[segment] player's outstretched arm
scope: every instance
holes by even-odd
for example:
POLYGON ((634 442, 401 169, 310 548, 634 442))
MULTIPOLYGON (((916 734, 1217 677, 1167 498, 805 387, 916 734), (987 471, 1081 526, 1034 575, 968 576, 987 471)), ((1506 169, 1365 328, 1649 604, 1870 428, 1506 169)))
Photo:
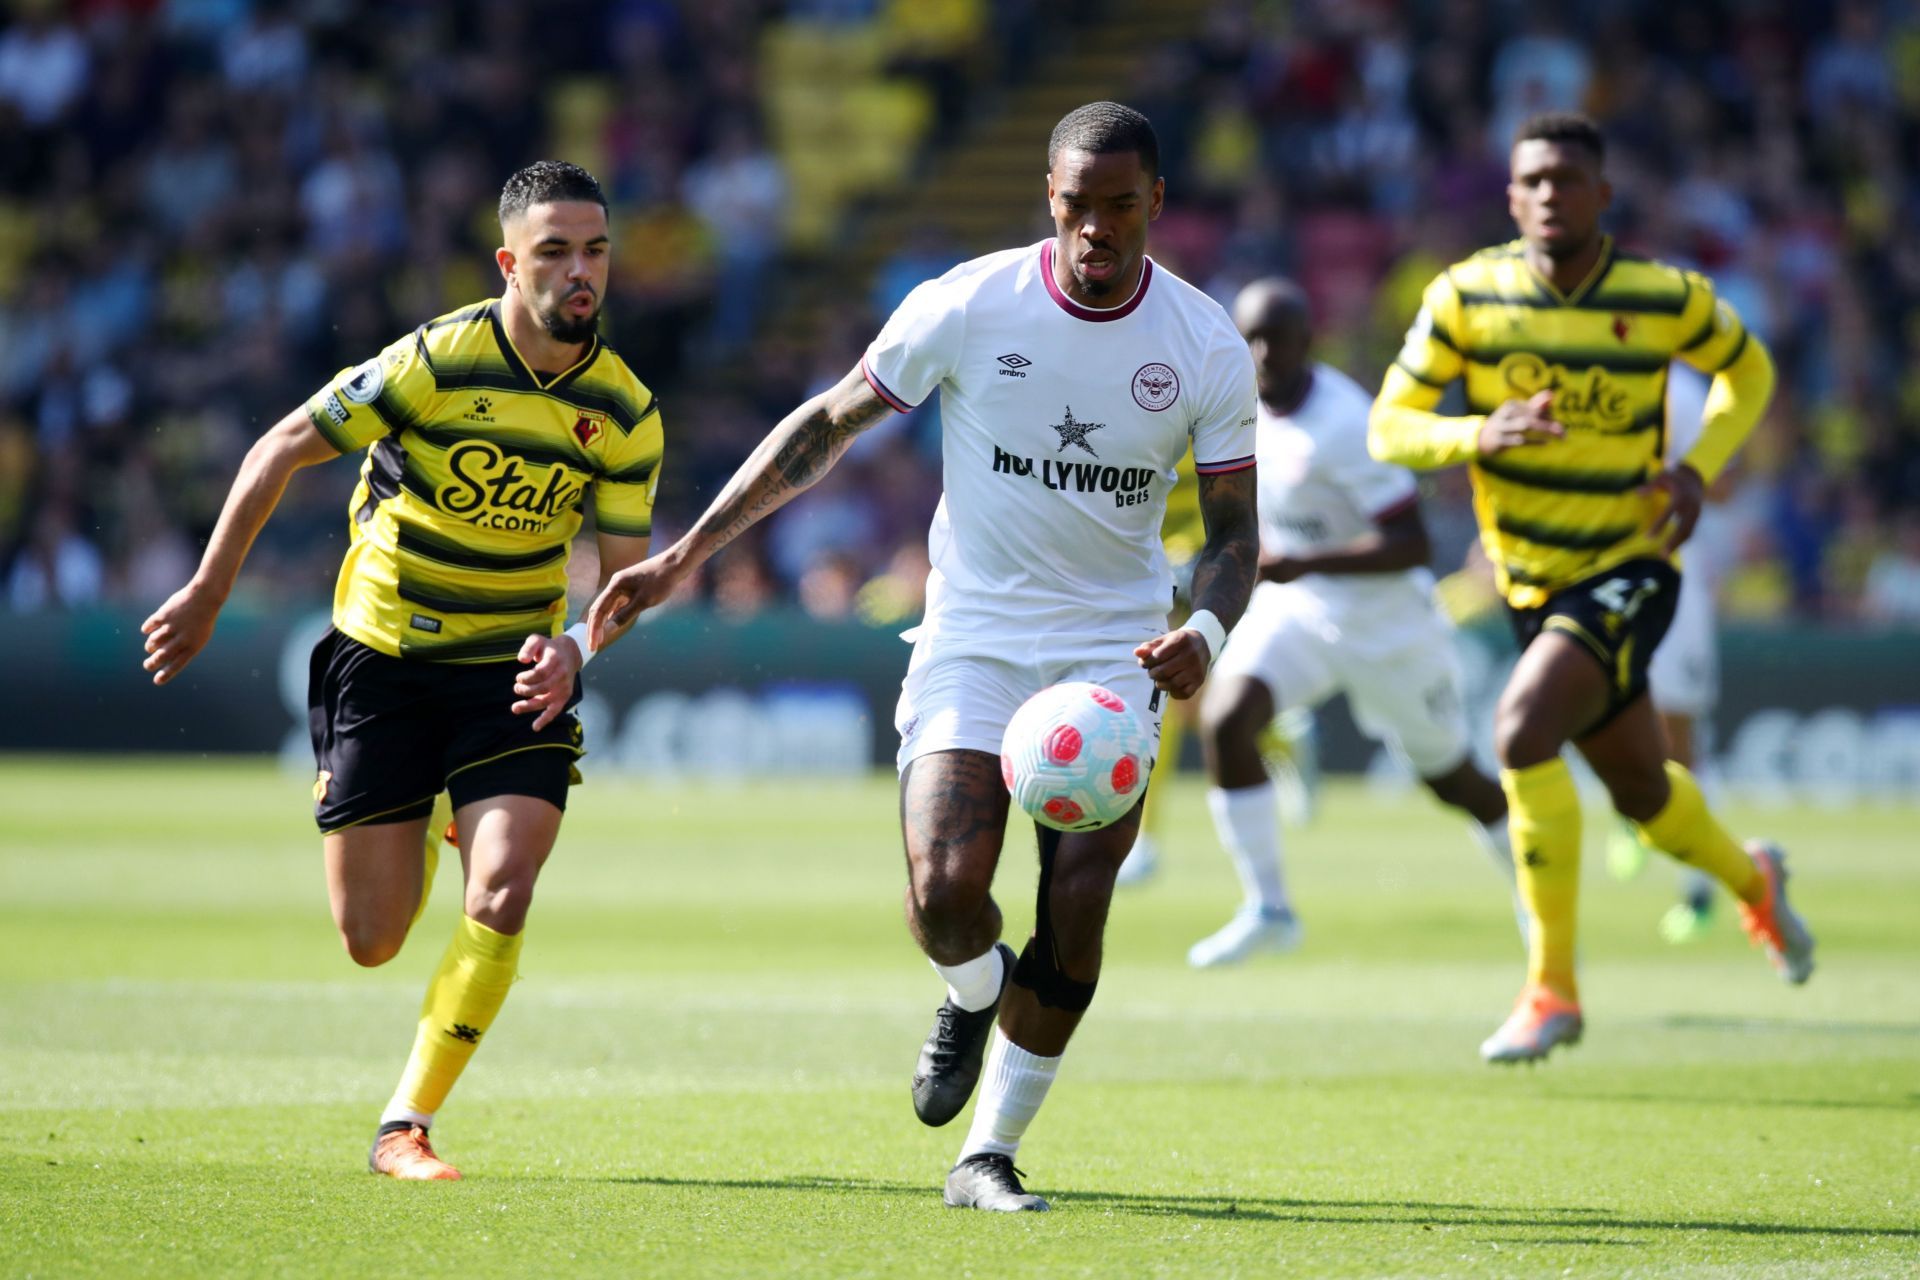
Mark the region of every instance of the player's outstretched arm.
POLYGON ((303 408, 290 413, 254 443, 244 459, 194 578, 162 604, 142 625, 147 656, 143 664, 157 686, 166 684, 183 669, 210 640, 219 610, 224 605, 251 544, 276 507, 292 474, 301 468, 339 456, 339 451, 315 429, 303 408))
POLYGON ((873 389, 857 365, 839 384, 803 404, 778 424, 749 456, 690 531, 662 553, 613 576, 588 613, 590 642, 596 651, 623 634, 642 611, 664 601, 689 574, 752 525, 783 506, 826 474, 857 436, 894 411, 873 389))
POLYGON ((1701 435, 1684 460, 1672 464, 1651 478, 1641 491, 1661 494, 1665 502, 1653 525, 1653 532, 1664 537, 1665 549, 1670 553, 1690 539, 1708 490, 1757 425, 1771 397, 1776 377, 1773 360, 1760 340, 1741 331, 1743 339, 1725 365, 1715 370, 1704 413, 1701 435))
MULTIPOLYGON (((1255 500, 1256 470, 1249 467, 1234 472, 1198 476, 1200 501, 1207 534, 1206 542, 1195 558, 1191 595, 1196 617, 1203 611, 1214 616, 1223 636, 1243 614, 1256 579, 1259 545, 1255 500)), ((1217 653, 1209 639, 1190 626, 1168 633, 1137 648, 1134 652, 1157 686, 1176 698, 1185 699, 1198 692, 1217 653)))
POLYGON ((1499 453, 1503 450, 1565 437, 1565 427, 1552 417, 1552 392, 1543 390, 1526 401, 1507 400, 1490 414, 1455 416, 1433 412, 1442 390, 1417 381, 1396 365, 1388 370, 1386 380, 1369 416, 1368 447, 1374 459, 1418 470, 1436 469, 1499 453))
MULTIPOLYGON (((517 674, 514 689, 517 699, 510 706, 515 715, 535 715, 531 729, 537 733, 565 711, 581 669, 594 649, 590 644, 583 648, 577 625, 558 637, 537 633, 528 636, 517 658, 525 669, 517 674)), ((597 593, 603 591, 617 572, 646 560, 651 538, 615 535, 601 530, 596 535, 599 566, 597 593)))
POLYGON ((1308 574, 1349 575, 1390 573, 1425 566, 1431 557, 1431 546, 1417 502, 1409 501, 1397 510, 1377 519, 1374 530, 1348 543, 1299 556, 1281 555, 1260 557, 1259 579, 1283 584, 1308 574))

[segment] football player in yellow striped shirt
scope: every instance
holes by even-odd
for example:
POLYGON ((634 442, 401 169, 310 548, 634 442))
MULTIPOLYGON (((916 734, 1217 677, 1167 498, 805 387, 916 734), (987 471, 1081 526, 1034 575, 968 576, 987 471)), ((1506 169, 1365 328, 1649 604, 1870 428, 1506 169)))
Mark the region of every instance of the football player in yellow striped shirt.
POLYGON ((266 433, 247 454, 194 579, 146 620, 146 669, 166 685, 205 647, 250 546, 296 470, 348 453, 367 452, 350 505, 349 543, 335 593, 332 627, 313 652, 309 704, 318 771, 314 793, 333 916, 347 951, 359 965, 378 966, 398 953, 427 890, 439 834, 428 826, 436 796, 450 793, 465 876, 464 914, 426 994, 410 1060, 380 1123, 368 1161, 375 1172, 413 1181, 459 1179, 428 1143, 428 1128, 513 984, 533 885, 555 842, 581 746, 576 677, 590 654, 583 625, 564 630, 568 552, 592 500, 602 580, 646 557, 664 436, 653 396, 596 333, 610 265, 606 202, 595 179, 579 167, 549 160, 515 173, 500 197, 502 295, 432 320, 332 381, 266 433))
POLYGON ((1813 967, 1813 938, 1787 904, 1783 855, 1773 844, 1736 842, 1710 813, 1689 771, 1673 761, 1647 691, 1647 662, 1672 618, 1679 579, 1676 551, 1692 531, 1705 489, 1759 421, 1773 386, 1769 354, 1704 276, 1621 252, 1599 226, 1610 197, 1601 133, 1585 116, 1554 113, 1524 123, 1512 149, 1508 205, 1522 238, 1455 264, 1434 280, 1371 413, 1370 446, 1376 457, 1414 468, 1469 464, 1483 545, 1494 566, 1522 653, 1499 704, 1495 729, 1521 891, 1532 917, 1528 979, 1513 1014, 1480 1048, 1489 1062, 1531 1060, 1579 1039, 1583 1029, 1574 969, 1580 830, 1579 799, 1561 747, 1573 741, 1646 842, 1713 876, 1739 897, 1745 928, 1788 982, 1805 982, 1813 967), (1664 465, 1665 381, 1674 358, 1713 377, 1700 438, 1683 459, 1664 465), (1447 385, 1463 380, 1467 415, 1435 413, 1447 385))

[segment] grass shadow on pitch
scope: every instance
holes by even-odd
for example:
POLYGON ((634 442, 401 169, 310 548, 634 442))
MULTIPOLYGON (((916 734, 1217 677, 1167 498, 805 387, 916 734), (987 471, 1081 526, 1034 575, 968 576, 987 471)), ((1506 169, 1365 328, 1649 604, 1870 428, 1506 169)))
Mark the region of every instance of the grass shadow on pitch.
POLYGON ((1543 1244, 1634 1248, 1646 1246, 1646 1241, 1614 1239, 1596 1236, 1555 1236, 1545 1239, 1520 1235, 1485 1235, 1474 1237, 1479 1240, 1499 1244, 1509 1244, 1519 1246, 1538 1246, 1543 1244))
POLYGON ((1412 1201, 1328 1201, 1231 1197, 1166 1196, 1067 1192, 1060 1197, 1064 1203, 1095 1202, 1120 1212, 1221 1220, 1247 1219, 1367 1227, 1384 1225, 1529 1228, 1543 1231, 1592 1230, 1668 1232, 1677 1229, 1734 1235, 1876 1237, 1920 1239, 1920 1229, 1903 1227, 1882 1228, 1704 1220, 1630 1218, 1606 1209, 1433 1205, 1412 1201))
POLYGON ((1756 1106, 1785 1109, 1888 1111, 1920 1114, 1920 1094, 1911 1093, 1891 1098, 1761 1098, 1745 1095, 1732 1097, 1639 1091, 1618 1093, 1581 1091, 1556 1091, 1552 1096, 1558 1101, 1606 1103, 1628 1103, 1698 1107, 1724 1106, 1742 1108, 1756 1106))
MULTIPOLYGON (((1506 1227, 1550 1231, 1668 1232, 1678 1229, 1741 1236, 1815 1236, 1908 1239, 1920 1240, 1920 1228, 1744 1222, 1667 1218, 1631 1218, 1603 1208, 1532 1207, 1410 1200, 1330 1200, 1278 1197, 1167 1195, 1033 1187, 1065 1212, 1084 1207, 1153 1217, 1181 1217, 1213 1221, 1262 1221, 1372 1227, 1387 1225, 1470 1228, 1506 1227)), ((933 1197, 938 1184, 839 1176, 802 1174, 770 1178, 725 1179, 637 1175, 607 1179, 618 1184, 680 1188, 781 1191, 822 1191, 893 1196, 933 1197)), ((1632 1245, 1634 1240, 1556 1236, 1532 1243, 1582 1243, 1632 1245)))
MULTIPOLYGON (((1393 1202, 1271 1199, 1254 1197, 1138 1196, 1123 1193, 1058 1191, 1044 1191, 1050 1197, 1057 1195, 1074 1202, 1096 1202, 1112 1208, 1148 1212, 1173 1212, 1174 1206, 1192 1205, 1196 1216, 1254 1217, 1257 1211, 1237 1206, 1342 1208, 1360 1210, 1388 1207, 1404 1210, 1424 1210, 1446 1214, 1471 1214, 1486 1210, 1474 1204, 1416 1201, 1393 1202)), ((940 1192, 939 1181, 914 1182, 843 1176, 802 1174, 763 1178, 695 1178, 654 1175, 615 1176, 605 1180, 617 1184, 699 1189, 801 1191, 825 1190, 866 1194, 923 1196, 940 1192)), ((1566 1209, 1553 1212, 1576 1213, 1580 1210, 1566 1209)))
POLYGON ((1920 1037, 1920 1022, 1906 1023, 1743 1017, 1689 1014, 1678 1014, 1651 1020, 1652 1024, 1666 1030, 1729 1032, 1748 1034, 1816 1034, 1849 1037, 1878 1037, 1911 1038, 1920 1037))

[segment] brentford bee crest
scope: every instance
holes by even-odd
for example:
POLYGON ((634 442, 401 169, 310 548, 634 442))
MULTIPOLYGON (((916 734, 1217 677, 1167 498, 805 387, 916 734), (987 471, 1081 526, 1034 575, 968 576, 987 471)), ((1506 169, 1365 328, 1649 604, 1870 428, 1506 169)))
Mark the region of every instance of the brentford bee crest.
POLYGON ((1155 362, 1144 365, 1133 375, 1132 390, 1134 398, 1141 407, 1151 412, 1160 412, 1170 407, 1178 398, 1180 387, 1179 377, 1170 366, 1164 363, 1155 362))

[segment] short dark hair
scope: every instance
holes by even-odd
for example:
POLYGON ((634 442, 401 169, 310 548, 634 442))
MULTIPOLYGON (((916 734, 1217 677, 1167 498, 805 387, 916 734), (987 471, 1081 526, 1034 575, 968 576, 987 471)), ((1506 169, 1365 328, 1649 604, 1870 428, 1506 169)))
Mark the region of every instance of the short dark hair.
POLYGON ((1048 149, 1048 168, 1051 173, 1060 151, 1075 150, 1096 154, 1134 151, 1150 178, 1159 177, 1159 151, 1157 137, 1150 121, 1141 113, 1116 102, 1098 101, 1076 108, 1060 120, 1051 134, 1048 149))
POLYGON ((597 180, 584 168, 564 161, 542 160, 527 166, 513 174, 504 185, 499 202, 499 219, 503 226, 512 218, 520 216, 534 205, 559 201, 578 201, 598 203, 605 212, 607 201, 597 180))
POLYGON ((1514 147, 1529 139, 1565 144, 1570 143, 1586 147, 1598 163, 1604 163, 1605 153, 1604 137, 1595 122, 1585 114, 1576 112, 1544 112, 1529 117, 1516 129, 1513 139, 1514 147))

